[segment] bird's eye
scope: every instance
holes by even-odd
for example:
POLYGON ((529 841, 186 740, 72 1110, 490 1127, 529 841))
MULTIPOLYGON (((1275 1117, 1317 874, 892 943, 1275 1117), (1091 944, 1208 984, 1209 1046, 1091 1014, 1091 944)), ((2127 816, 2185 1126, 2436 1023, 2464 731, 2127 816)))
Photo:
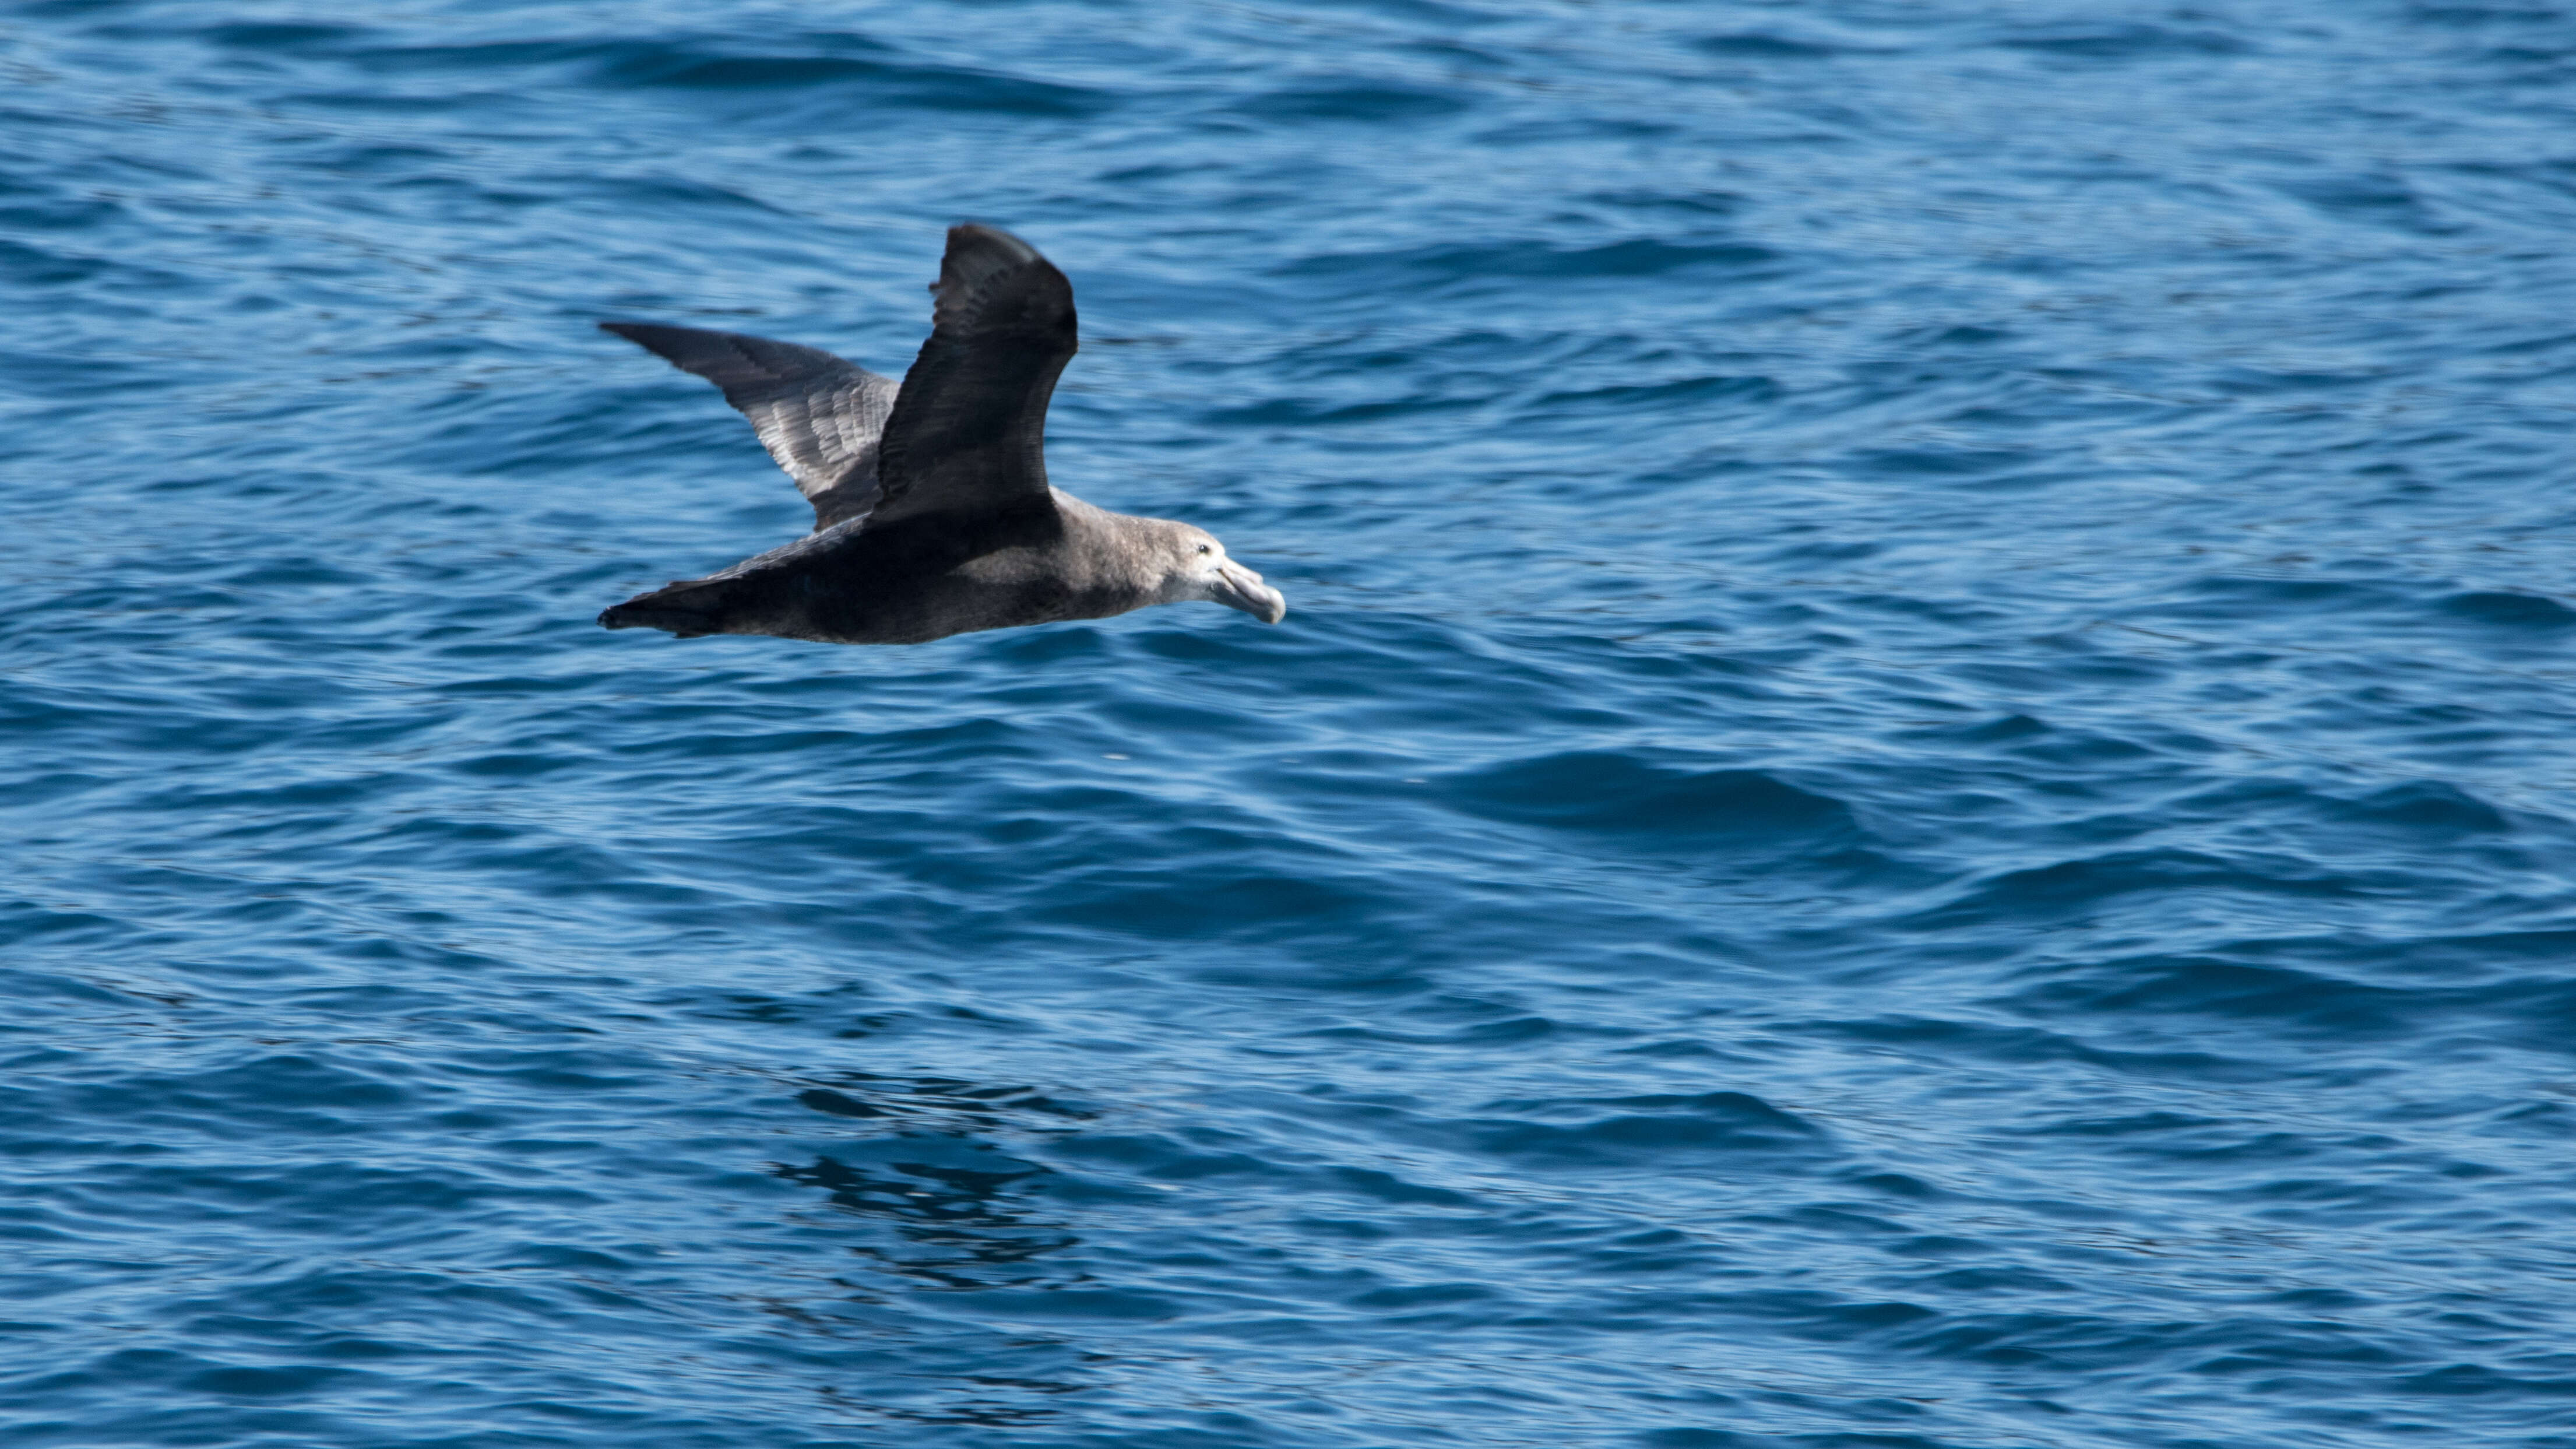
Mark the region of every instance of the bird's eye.
POLYGON ((1197 553, 1203 555, 1210 553, 1210 546, 1204 543, 1197 546, 1197 553))

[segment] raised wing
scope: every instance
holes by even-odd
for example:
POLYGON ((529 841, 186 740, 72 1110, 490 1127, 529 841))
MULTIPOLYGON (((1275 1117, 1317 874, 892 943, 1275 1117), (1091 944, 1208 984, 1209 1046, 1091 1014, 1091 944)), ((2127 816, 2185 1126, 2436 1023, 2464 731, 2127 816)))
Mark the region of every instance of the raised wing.
POLYGON ((1031 246, 998 229, 965 224, 950 229, 935 297, 934 330, 907 373, 884 431, 878 471, 884 495, 873 516, 880 521, 934 513, 984 513, 1049 496, 1043 453, 1044 419, 1055 382, 1077 348, 1077 324, 1069 281, 1031 246))
POLYGON ((839 522, 868 516, 880 500, 880 440, 897 397, 897 383, 821 350, 739 334, 648 324, 612 322, 599 325, 722 387, 726 400, 749 418, 765 448, 815 508, 817 531, 839 522))

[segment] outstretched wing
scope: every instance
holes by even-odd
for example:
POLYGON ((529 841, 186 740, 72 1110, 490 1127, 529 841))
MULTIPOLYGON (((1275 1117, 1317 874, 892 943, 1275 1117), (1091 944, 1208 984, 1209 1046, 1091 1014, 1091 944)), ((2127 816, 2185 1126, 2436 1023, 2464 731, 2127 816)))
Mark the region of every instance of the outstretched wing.
POLYGON ((718 384, 729 403, 750 419, 763 445, 815 508, 817 531, 841 521, 868 516, 880 498, 880 441, 897 398, 897 383, 821 350, 739 334, 648 324, 609 322, 600 327, 647 348, 680 368, 718 384))
POLYGON ((1043 453, 1044 416, 1057 378, 1078 347, 1072 291, 1064 275, 1027 243, 994 228, 963 224, 949 230, 934 307, 934 330, 907 374, 885 426, 878 469, 884 495, 873 516, 880 521, 933 513, 986 513, 1049 496, 1043 453))

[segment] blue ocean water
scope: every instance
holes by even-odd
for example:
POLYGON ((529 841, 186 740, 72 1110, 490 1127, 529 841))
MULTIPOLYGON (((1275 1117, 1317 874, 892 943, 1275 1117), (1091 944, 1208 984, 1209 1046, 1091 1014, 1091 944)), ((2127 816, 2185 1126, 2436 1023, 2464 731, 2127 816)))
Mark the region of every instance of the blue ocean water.
POLYGON ((0 698, 9 765, 0 792, 0 1440, 13 1447, 1628 1446, 1649 1449, 2576 1444, 2576 19, 2563 6, 2350 0, 1267 4, 51 0, 0 12, 0 698), (942 229, 969 217, 1019 230, 1073 277, 1086 331, 1050 428, 1056 481, 1104 506, 1202 523, 1289 594, 1277 629, 1204 605, 887 650, 600 631, 601 606, 793 538, 809 514, 714 391, 592 327, 611 316, 756 331, 899 371, 920 341, 942 229))

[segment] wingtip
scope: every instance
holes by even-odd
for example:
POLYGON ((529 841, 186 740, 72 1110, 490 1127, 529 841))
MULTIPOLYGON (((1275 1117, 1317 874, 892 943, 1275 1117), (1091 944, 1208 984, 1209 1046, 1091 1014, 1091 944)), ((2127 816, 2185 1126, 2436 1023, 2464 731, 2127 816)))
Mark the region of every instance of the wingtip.
POLYGON ((1013 261, 1022 264, 1043 259, 1041 254, 1028 242, 1001 228, 981 223, 963 222, 950 227, 946 239, 947 248, 952 252, 964 247, 983 245, 996 246, 1012 254, 1013 261))
POLYGON ((1027 305, 1009 309, 1012 316, 1025 319, 1050 310, 1059 312, 1068 326, 1071 318, 1070 285, 1059 270, 1031 244, 1000 228, 969 222, 950 227, 937 281, 932 284, 934 328, 967 321, 998 288, 1019 288, 1037 304, 1033 310, 1027 305))

